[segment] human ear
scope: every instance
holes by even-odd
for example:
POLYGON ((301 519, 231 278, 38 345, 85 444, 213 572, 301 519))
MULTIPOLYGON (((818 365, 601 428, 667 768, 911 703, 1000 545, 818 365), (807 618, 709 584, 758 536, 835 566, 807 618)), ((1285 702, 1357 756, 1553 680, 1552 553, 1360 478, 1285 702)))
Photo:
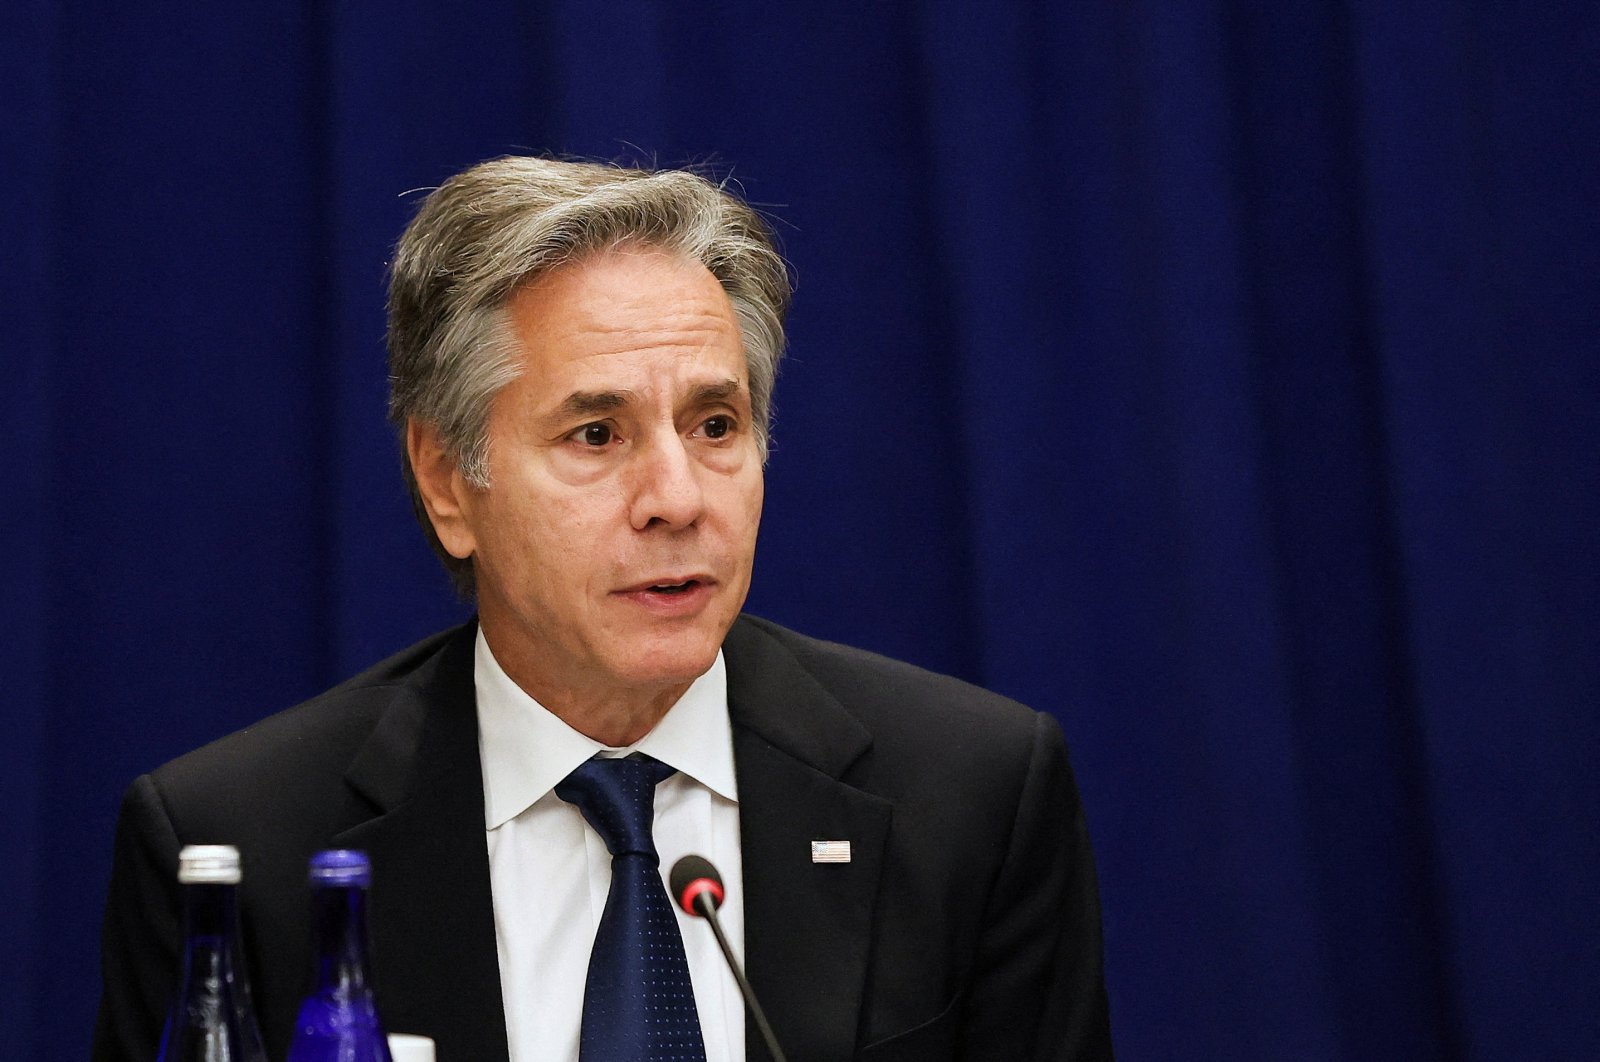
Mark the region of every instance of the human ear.
POLYGON ((435 426, 412 417, 407 423, 406 438, 407 453, 420 496, 439 542, 453 557, 465 560, 476 551, 476 542, 470 519, 470 486, 460 472, 454 459, 447 451, 435 426))

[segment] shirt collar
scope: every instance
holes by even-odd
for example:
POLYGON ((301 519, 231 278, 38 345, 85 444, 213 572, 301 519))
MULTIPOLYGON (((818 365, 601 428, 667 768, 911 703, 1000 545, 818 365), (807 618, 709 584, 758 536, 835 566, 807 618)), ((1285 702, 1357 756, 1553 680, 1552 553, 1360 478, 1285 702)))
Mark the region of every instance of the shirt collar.
MULTIPOLYGON (((503 670, 494 657, 480 628, 476 637, 474 670, 481 760, 483 766, 486 828, 493 830, 521 814, 584 761, 609 748, 575 730, 522 690, 503 670)), ((695 681, 651 731, 623 752, 640 751, 669 765, 729 801, 737 802, 724 658, 720 649, 711 667, 695 681)))

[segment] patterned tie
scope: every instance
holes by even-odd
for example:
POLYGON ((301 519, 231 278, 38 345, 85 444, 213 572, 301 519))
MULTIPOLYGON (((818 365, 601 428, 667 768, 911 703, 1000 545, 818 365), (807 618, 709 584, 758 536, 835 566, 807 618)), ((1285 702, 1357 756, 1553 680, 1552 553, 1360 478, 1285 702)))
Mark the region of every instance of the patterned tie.
POLYGON ((604 841, 612 857, 612 881, 591 954, 586 984, 580 1043, 580 1062, 704 1062, 706 1057, 685 954, 677 921, 660 875, 652 831, 655 786, 675 769, 637 752, 624 759, 595 757, 581 765, 554 788, 560 798, 575 805, 604 841))

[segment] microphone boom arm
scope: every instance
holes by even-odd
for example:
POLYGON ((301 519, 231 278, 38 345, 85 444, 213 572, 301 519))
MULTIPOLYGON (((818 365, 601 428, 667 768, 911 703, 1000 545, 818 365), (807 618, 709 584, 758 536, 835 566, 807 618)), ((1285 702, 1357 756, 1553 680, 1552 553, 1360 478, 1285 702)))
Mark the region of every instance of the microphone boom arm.
POLYGON ((697 913, 708 922, 769 1051, 773 1057, 774 1062, 787 1062, 764 1013, 740 966, 735 957, 718 919, 715 904, 709 890, 703 890, 694 898, 694 905, 697 913))

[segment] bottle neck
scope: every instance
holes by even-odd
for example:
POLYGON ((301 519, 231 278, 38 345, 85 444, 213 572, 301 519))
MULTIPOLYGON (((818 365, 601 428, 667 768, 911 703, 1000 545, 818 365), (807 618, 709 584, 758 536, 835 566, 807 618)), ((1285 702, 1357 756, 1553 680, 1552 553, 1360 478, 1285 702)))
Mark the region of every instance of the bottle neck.
POLYGON ((159 1060, 225 1057, 246 1062, 265 1062, 265 1055, 242 961, 235 885, 191 884, 182 886, 184 938, 180 987, 164 1028, 159 1060))
POLYGON ((198 979, 214 983, 214 990, 230 980, 238 948, 238 928, 235 885, 191 884, 184 886, 184 981, 188 982, 198 979))
POLYGON ((342 998, 369 994, 366 925, 366 890, 351 886, 312 886, 312 915, 316 956, 315 978, 318 993, 329 993, 342 998))

